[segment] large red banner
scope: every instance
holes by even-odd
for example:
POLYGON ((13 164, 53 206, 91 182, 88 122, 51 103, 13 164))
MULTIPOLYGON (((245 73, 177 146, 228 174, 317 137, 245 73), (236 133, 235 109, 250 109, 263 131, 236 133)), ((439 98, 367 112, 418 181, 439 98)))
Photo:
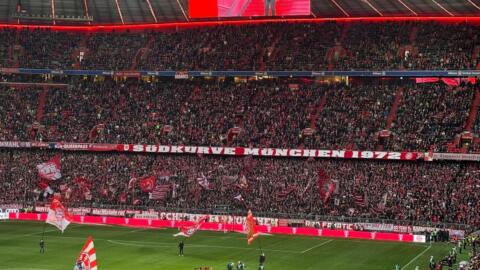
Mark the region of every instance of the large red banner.
MULTIPOLYGON (((412 234, 373 232, 362 231, 342 230, 321 229, 302 227, 289 227, 281 226, 275 227, 263 225, 256 226, 257 232, 270 234, 291 235, 321 237, 344 238, 372 240, 384 241, 407 242, 421 242, 425 239, 420 240, 412 234)), ((74 216, 74 222, 79 223, 105 225, 114 225, 145 228, 179 228, 191 226, 196 222, 188 221, 160 220, 144 219, 127 218, 100 216, 74 216)), ((246 224, 228 224, 212 222, 205 222, 200 226, 200 230, 217 231, 231 230, 242 233, 246 232, 246 224)), ((37 221, 44 221, 48 214, 26 213, 10 213, 8 218, 16 220, 37 221)))
POLYGON ((135 152, 158 153, 185 154, 202 154, 221 155, 244 156, 286 157, 307 157, 330 158, 361 159, 404 160, 415 160, 420 156, 415 152, 396 152, 374 151, 331 150, 311 149, 291 149, 269 148, 254 148, 232 147, 188 146, 147 145, 124 144, 122 149, 116 149, 119 151, 135 152))
POLYGON ((111 151, 168 154, 196 154, 215 155, 238 156, 288 157, 307 158, 313 157, 318 158, 362 159, 391 160, 416 160, 423 157, 423 153, 411 152, 362 151, 342 150, 304 149, 258 148, 199 146, 165 145, 127 144, 100 144, 78 143, 48 142, 16 142, 4 141, 0 143, 0 148, 36 148, 55 149, 69 151, 97 151, 106 152, 111 151))

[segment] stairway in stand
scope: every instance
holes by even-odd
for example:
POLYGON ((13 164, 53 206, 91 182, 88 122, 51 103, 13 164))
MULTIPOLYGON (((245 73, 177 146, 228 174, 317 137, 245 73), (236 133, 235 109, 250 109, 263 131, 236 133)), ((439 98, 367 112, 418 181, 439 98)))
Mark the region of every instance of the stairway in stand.
POLYGON ((477 90, 476 89, 475 94, 469 113, 469 115, 464 126, 465 127, 464 130, 465 131, 471 132, 475 123, 477 119, 478 111, 480 103, 480 92, 477 90))
POLYGON ((310 128, 314 129, 314 130, 316 129, 316 125, 317 119, 318 119, 326 104, 327 100, 327 92, 325 92, 325 93, 320 101, 318 105, 315 109, 315 113, 310 118, 310 128))
POLYGON ((389 113, 386 120, 386 124, 385 129, 388 130, 392 127, 392 125, 395 120, 396 119, 399 105, 400 105, 403 94, 403 88, 399 88, 396 93, 395 98, 395 99, 392 105, 389 113))
POLYGON ((149 40, 147 44, 143 47, 138 50, 135 55, 132 61, 131 65, 130 70, 136 70, 138 64, 142 58, 147 57, 148 57, 149 50, 155 41, 155 38, 152 36, 149 40))
POLYGON ((49 88, 45 87, 44 88, 40 94, 38 99, 37 112, 36 117, 36 121, 39 123, 41 123, 45 113, 45 109, 46 99, 48 93, 48 89, 49 88))

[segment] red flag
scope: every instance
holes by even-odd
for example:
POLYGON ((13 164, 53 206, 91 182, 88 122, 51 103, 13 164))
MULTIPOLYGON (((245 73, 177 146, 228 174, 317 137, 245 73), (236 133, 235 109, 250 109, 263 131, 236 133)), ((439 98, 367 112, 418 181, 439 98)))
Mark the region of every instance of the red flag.
POLYGON ((196 222, 192 225, 190 226, 186 226, 179 228, 182 230, 179 233, 172 235, 176 237, 179 236, 190 237, 199 229, 201 225, 207 221, 209 217, 210 216, 206 215, 202 217, 196 222))
POLYGON ((322 200, 324 204, 327 203, 328 200, 335 190, 336 186, 336 182, 332 180, 331 179, 329 175, 323 170, 319 170, 318 175, 318 186, 320 199, 322 200))
POLYGON ((97 270, 96 253, 92 237, 90 236, 87 240, 80 253, 76 261, 75 265, 74 270, 97 270))
POLYGON ((37 165, 38 172, 40 177, 49 180, 57 180, 61 178, 62 177, 61 172, 60 155, 57 155, 53 157, 53 158, 46 162, 41 164, 37 165))
POLYGON ((46 223, 50 224, 56 227, 63 232, 67 227, 73 220, 73 217, 69 214, 67 210, 61 203, 58 198, 54 197, 50 205, 47 218, 46 223))
POLYGON ((154 190, 156 183, 156 177, 154 176, 148 176, 150 177, 145 177, 139 180, 139 184, 142 191, 145 192, 151 192, 154 190))
POLYGON ((325 194, 325 199, 324 197, 323 203, 326 204, 333 193, 335 191, 336 187, 336 182, 331 180, 328 184, 327 190, 325 194))
POLYGON ((37 184, 44 192, 44 197, 48 196, 47 195, 46 193, 53 195, 54 193, 53 189, 49 186, 49 181, 46 179, 44 179, 40 178, 38 183, 37 184))
POLYGON ((249 246, 258 236, 258 234, 256 228, 256 221, 251 210, 249 210, 248 213, 246 220, 246 226, 247 242, 249 246))

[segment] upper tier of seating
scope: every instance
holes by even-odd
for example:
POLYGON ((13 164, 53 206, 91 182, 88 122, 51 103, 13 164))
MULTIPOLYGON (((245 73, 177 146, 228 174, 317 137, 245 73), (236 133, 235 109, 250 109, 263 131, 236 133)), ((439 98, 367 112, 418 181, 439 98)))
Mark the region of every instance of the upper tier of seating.
POLYGON ((130 70, 134 69, 151 70, 319 70, 334 69, 338 70, 431 69, 474 69, 478 67, 479 51, 479 26, 463 24, 441 24, 433 22, 389 22, 385 23, 326 23, 314 24, 284 23, 236 26, 220 26, 161 32, 79 33, 55 32, 44 30, 0 30, 0 67, 21 67, 40 68, 130 70))

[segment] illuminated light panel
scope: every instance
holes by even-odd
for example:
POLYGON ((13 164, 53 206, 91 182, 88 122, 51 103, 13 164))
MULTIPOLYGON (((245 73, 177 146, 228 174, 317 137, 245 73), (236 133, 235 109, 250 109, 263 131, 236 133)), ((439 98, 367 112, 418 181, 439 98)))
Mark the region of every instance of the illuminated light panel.
POLYGON ((332 3, 334 3, 334 5, 342 11, 345 15, 345 16, 350 17, 350 15, 335 1, 337 0, 331 0, 332 3))
POLYGON ((122 24, 126 24, 124 22, 123 15, 121 11, 120 4, 119 6, 118 0, 115 0, 115 1, 117 8, 122 24))
POLYGON ((418 16, 418 14, 412 9, 408 6, 401 0, 398 0, 398 2, 399 2, 406 8, 416 16, 418 16))
POLYGON ((462 22, 480 24, 480 17, 476 17, 472 16, 468 17, 413 17, 389 17, 386 16, 382 17, 367 17, 315 18, 293 19, 295 18, 285 19, 270 19, 248 20, 205 21, 199 22, 179 22, 171 23, 127 24, 123 25, 113 24, 109 25, 105 24, 78 26, 43 25, 33 24, 17 25, 19 24, 0 24, 0 28, 23 29, 41 29, 57 31, 73 31, 96 32, 122 31, 131 30, 135 31, 171 29, 178 28, 209 27, 223 25, 248 25, 274 23, 282 22, 289 23, 313 23, 336 22, 353 22, 364 21, 371 22, 406 21, 415 21, 419 22, 426 21, 435 21, 445 23, 457 23, 462 22))
MULTIPOLYGON (((89 17, 89 11, 88 7, 87 0, 83 0, 84 4, 85 12, 86 16, 89 17)), ((91 22, 88 23, 91 24, 91 22)))
POLYGON ((449 11, 444 7, 440 4, 434 0, 430 0, 433 2, 448 14, 451 16, 454 16, 454 14, 449 11))
MULTIPOLYGON (((54 0, 51 0, 52 15, 53 17, 54 19, 55 18, 55 4, 54 0)), ((53 23, 54 25, 56 24, 55 19, 54 20, 53 18, 53 23)))
POLYGON ((376 13, 383 17, 383 14, 376 8, 367 0, 363 0, 366 4, 372 8, 376 13))
POLYGON ((183 7, 179 1, 180 0, 176 0, 176 1, 180 8, 186 20, 189 21, 189 20, 188 16, 187 16, 185 11, 183 7))
POLYGON ((151 13, 154 18, 155 22, 158 23, 158 21, 155 13, 150 2, 150 0, 146 0, 149 7, 149 9, 151 13))
POLYGON ((479 10, 480 10, 480 7, 471 0, 467 0, 469 3, 479 10))

